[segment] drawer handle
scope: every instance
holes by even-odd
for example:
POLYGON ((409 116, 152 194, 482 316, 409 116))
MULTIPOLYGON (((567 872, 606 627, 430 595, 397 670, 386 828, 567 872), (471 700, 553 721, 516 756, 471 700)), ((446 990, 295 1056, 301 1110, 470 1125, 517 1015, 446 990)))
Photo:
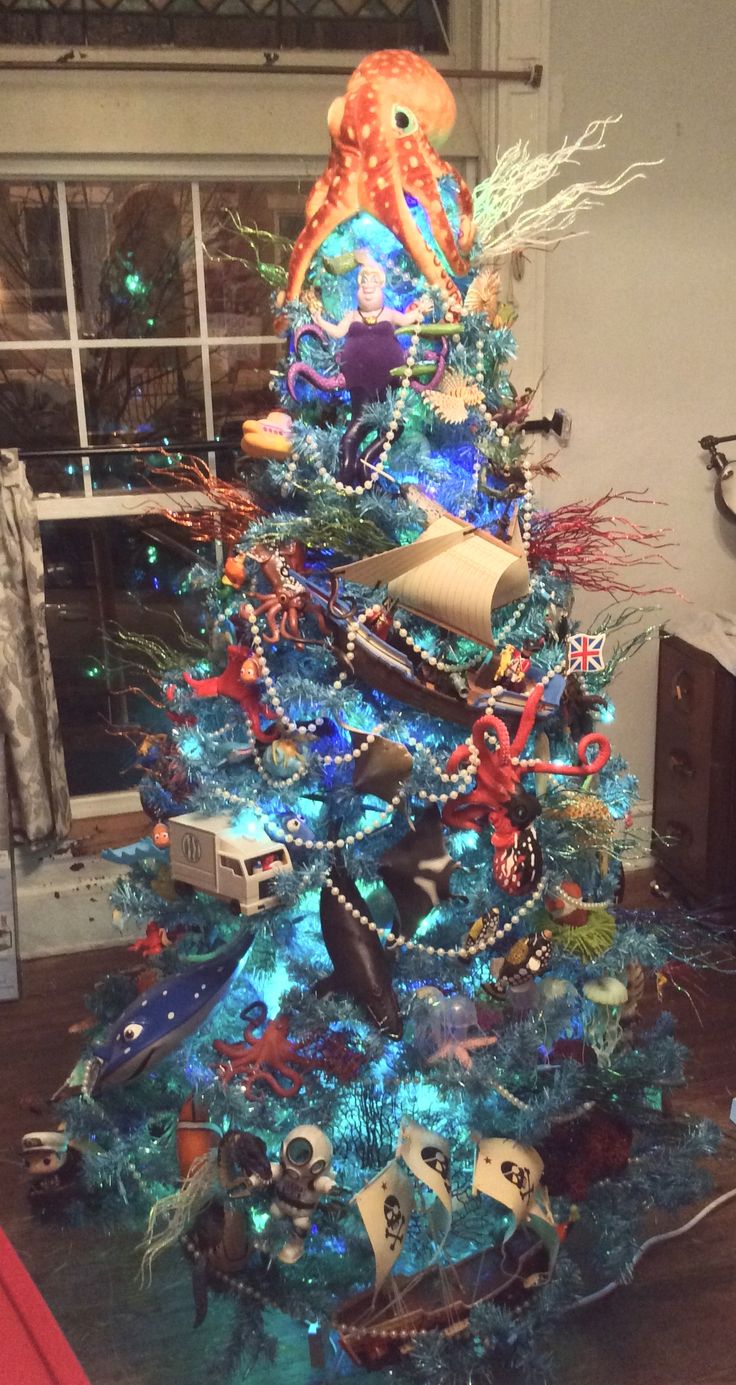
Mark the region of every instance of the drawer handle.
POLYGON ((693 765, 685 753, 678 751, 672 751, 669 756, 669 762, 671 770, 676 774, 684 778, 693 778, 695 771, 693 765))
POLYGON ((694 689, 692 676, 687 669, 680 669, 673 679, 671 687, 672 700, 677 708, 682 711, 687 712, 692 708, 694 689))

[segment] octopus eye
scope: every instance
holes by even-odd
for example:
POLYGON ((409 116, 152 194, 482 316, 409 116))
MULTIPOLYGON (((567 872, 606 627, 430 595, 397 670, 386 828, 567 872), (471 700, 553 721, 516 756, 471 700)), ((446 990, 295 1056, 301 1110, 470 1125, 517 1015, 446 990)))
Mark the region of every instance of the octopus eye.
POLYGON ((405 107, 397 105, 394 105, 392 112, 392 119, 394 127, 400 136, 405 136, 414 133, 418 127, 418 123, 416 118, 412 111, 405 107))

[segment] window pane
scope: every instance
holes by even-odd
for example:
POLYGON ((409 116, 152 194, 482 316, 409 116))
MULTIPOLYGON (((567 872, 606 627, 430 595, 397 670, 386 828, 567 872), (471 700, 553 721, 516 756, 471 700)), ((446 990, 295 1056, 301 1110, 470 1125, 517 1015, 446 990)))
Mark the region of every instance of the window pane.
POLYGON ((272 267, 284 268, 288 262, 289 246, 267 237, 296 238, 304 219, 304 203, 313 179, 302 180, 201 184, 202 230, 205 249, 205 275, 209 336, 268 335, 274 333, 271 297, 275 285, 272 267), (235 220, 250 232, 242 235, 235 228, 235 220), (260 259, 270 283, 256 269, 260 259))
POLYGON ((120 631, 141 632, 149 642, 159 641, 176 650, 183 650, 185 639, 171 614, 174 609, 188 635, 204 647, 201 594, 181 592, 181 582, 197 558, 212 558, 212 549, 189 543, 187 531, 154 515, 137 520, 119 519, 41 522, 41 532, 46 572, 46 617, 67 771, 72 794, 118 790, 135 786, 138 776, 131 771, 136 748, 119 732, 131 724, 163 732, 171 727, 165 715, 135 688, 161 698, 146 671, 148 660, 145 652, 125 650, 120 631))
MULTIPOLYGON (((0 350, 0 443, 32 452, 48 447, 78 447, 79 442, 70 351, 64 350, 0 350)), ((28 476, 35 492, 66 493, 82 489, 80 459, 39 459, 27 461, 28 476)))
MULTIPOLYGON (((139 443, 169 441, 179 444, 204 438, 205 421, 200 351, 181 347, 139 347, 83 350, 82 369, 89 443, 139 443)), ((93 484, 118 488, 114 475, 108 480, 95 479, 93 484)), ((99 460, 93 459, 93 478, 101 475, 99 460)))
POLYGON ((271 371, 283 353, 281 342, 265 342, 246 345, 217 347, 210 351, 210 365, 215 429, 217 436, 229 440, 240 440, 244 418, 262 416, 277 407, 275 397, 270 389, 271 371))
POLYGON ((53 339, 68 337, 68 319, 63 277, 59 217, 55 183, 0 182, 0 340, 53 339))
POLYGON ((329 49, 340 52, 346 49, 412 48, 421 51, 446 53, 449 0, 369 0, 176 0, 176 4, 161 0, 3 0, 3 41, 28 45, 133 47, 218 48, 236 54, 241 50, 329 49))
POLYGON ((198 334, 198 314, 192 231, 191 192, 189 184, 147 183, 70 183, 67 187, 74 280, 80 336, 90 338, 184 337, 198 334))

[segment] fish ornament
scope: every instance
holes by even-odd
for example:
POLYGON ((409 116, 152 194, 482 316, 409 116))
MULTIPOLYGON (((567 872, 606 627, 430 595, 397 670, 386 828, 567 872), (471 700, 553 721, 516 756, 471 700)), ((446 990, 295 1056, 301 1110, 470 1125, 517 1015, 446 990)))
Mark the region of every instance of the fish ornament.
POLYGON ((482 983, 483 990, 495 998, 503 995, 509 988, 513 990, 519 989, 543 973, 549 965, 552 951, 552 932, 547 929, 522 937, 514 943, 502 961, 499 970, 492 981, 482 983))
POLYGON ((246 953, 254 936, 254 930, 248 930, 231 946, 218 954, 180 972, 163 978, 133 1000, 111 1027, 106 1038, 99 1043, 85 1066, 82 1087, 83 1095, 90 1096, 109 1087, 124 1084, 157 1066, 187 1038, 198 1030, 244 967, 246 953))
POLYGON ((456 369, 446 369, 437 389, 427 389, 423 395, 424 401, 441 420, 449 424, 460 424, 466 420, 470 410, 484 402, 483 389, 456 369))
POLYGON ((454 169, 438 156, 433 144, 442 142, 451 132, 456 116, 455 99, 444 78, 420 55, 399 49, 374 52, 363 59, 348 80, 345 95, 332 102, 327 117, 332 149, 326 169, 311 190, 306 203, 306 223, 296 241, 291 258, 285 298, 297 301, 313 258, 333 231, 362 211, 368 213, 393 232, 429 285, 441 289, 459 309, 460 299, 456 285, 438 255, 438 248, 452 274, 466 276, 474 234, 472 193, 454 169), (452 179, 456 186, 460 220, 456 234, 443 207, 439 184, 442 179, 452 179), (410 210, 409 198, 416 200, 426 213, 436 250, 424 237, 410 210))

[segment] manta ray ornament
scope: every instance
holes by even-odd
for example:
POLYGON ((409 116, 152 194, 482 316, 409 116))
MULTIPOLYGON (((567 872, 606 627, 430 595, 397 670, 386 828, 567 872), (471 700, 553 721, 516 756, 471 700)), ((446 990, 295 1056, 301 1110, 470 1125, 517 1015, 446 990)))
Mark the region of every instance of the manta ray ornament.
POLYGON ((248 930, 230 947, 215 956, 162 979, 133 1000, 123 1012, 85 1065, 82 1086, 83 1095, 90 1096, 105 1088, 126 1083, 154 1067, 200 1027, 242 969, 247 951, 254 936, 254 930, 248 930))
POLYGON ((412 829, 381 857, 378 871, 396 902, 401 933, 404 938, 412 938, 419 924, 439 902, 450 898, 450 882, 453 873, 460 865, 448 855, 440 814, 435 805, 426 808, 418 818, 412 829))

